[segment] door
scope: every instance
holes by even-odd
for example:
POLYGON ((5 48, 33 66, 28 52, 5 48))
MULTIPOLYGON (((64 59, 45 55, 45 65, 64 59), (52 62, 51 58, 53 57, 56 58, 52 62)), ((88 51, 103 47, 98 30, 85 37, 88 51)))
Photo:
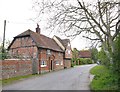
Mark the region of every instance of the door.
POLYGON ((51 59, 51 70, 53 70, 53 61, 51 59))

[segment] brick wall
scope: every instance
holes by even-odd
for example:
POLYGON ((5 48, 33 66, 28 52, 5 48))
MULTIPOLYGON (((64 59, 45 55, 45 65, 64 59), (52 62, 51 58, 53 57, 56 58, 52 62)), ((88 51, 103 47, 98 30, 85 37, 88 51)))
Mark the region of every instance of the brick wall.
POLYGON ((37 58, 34 56, 37 56, 37 47, 35 46, 35 42, 33 41, 31 37, 23 37, 21 38, 16 38, 12 45, 11 46, 9 50, 9 53, 12 58, 32 58, 30 57, 37 58))
POLYGON ((49 55, 47 54, 47 49, 41 49, 40 54, 39 54, 39 59, 41 63, 42 61, 45 61, 46 62, 46 66, 43 67, 40 67, 41 73, 43 73, 43 72, 49 72, 49 71, 53 71, 53 70, 60 70, 60 69, 64 69, 64 63, 63 64, 64 60, 63 60, 63 53, 60 52, 53 51, 52 50, 50 51, 51 55, 49 55), (56 61, 58 64, 56 64, 56 61), (52 66, 52 69, 51 69, 51 66, 52 66), (53 61, 51 62, 51 61, 53 61), (51 64, 53 64, 51 65, 51 64))
POLYGON ((32 61, 30 60, 3 60, 5 61, 0 61, 1 62, 3 63, 0 63, 0 67, 2 67, 2 76, 0 76, 0 79, 5 79, 13 77, 27 75, 32 74, 32 61))
POLYGON ((65 58, 72 58, 72 53, 71 46, 69 44, 66 48, 65 53, 65 58))
POLYGON ((70 68, 71 66, 71 60, 67 59, 64 60, 65 66, 65 68, 70 68))

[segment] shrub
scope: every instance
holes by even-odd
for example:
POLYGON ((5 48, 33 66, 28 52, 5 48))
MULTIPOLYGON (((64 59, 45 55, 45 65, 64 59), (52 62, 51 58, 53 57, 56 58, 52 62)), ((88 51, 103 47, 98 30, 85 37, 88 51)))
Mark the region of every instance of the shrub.
POLYGON ((112 73, 111 72, 108 68, 102 65, 98 65, 100 66, 96 66, 90 70, 90 73, 95 75, 95 76, 90 85, 92 91, 93 90, 117 90, 118 89, 117 82, 117 76, 112 73))
POLYGON ((80 59, 80 64, 84 65, 85 64, 92 64, 92 60, 89 58, 80 58, 79 61, 80 59))

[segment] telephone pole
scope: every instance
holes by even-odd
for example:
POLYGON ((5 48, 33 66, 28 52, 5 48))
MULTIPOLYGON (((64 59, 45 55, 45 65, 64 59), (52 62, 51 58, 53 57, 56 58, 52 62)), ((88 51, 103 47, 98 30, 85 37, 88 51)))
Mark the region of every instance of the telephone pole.
POLYGON ((6 20, 4 20, 4 30, 3 37, 3 41, 2 54, 2 60, 4 60, 4 56, 5 48, 4 50, 5 41, 5 37, 6 25, 6 20))

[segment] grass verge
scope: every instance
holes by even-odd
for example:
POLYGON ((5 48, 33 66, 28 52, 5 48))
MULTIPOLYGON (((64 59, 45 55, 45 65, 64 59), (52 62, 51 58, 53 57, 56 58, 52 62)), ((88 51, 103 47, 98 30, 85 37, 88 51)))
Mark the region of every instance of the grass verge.
POLYGON ((95 92, 99 90, 117 90, 118 89, 117 82, 117 76, 111 72, 108 68, 102 65, 97 66, 93 67, 90 71, 91 74, 95 75, 95 76, 90 85, 92 91, 93 90, 95 92))
POLYGON ((32 75, 19 76, 7 79, 0 80, 0 83, 4 86, 10 84, 14 82, 28 78, 29 78, 37 76, 41 76, 36 74, 34 75, 30 74, 32 75))

